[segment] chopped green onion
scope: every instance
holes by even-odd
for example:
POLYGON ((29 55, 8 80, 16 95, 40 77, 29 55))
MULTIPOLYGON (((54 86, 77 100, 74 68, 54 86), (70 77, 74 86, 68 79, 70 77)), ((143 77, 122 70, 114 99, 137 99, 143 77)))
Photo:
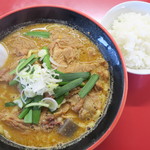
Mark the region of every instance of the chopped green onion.
MULTIPOLYGON (((33 98, 32 99, 30 98, 26 100, 26 103, 24 107, 32 102, 37 102, 41 100, 42 100, 43 96, 39 95, 38 95, 33 98)), ((24 108, 21 113, 20 113, 18 117, 19 119, 23 119, 27 114, 30 110, 31 109, 32 109, 32 108, 28 108, 24 108)), ((34 116, 35 116, 34 107, 33 107, 33 111, 32 110, 33 115, 34 116)), ((33 124, 34 122, 34 118, 33 119, 33 124)))
MULTIPOLYGON (((22 70, 22 69, 30 63, 36 56, 35 54, 32 54, 29 58, 19 64, 21 66, 18 66, 18 71, 22 70)), ((16 73, 16 69, 15 69, 9 73, 11 74, 11 75, 16 73)))
POLYGON ((32 109, 30 109, 26 116, 24 118, 24 122, 27 123, 32 123, 32 109))
POLYGON ((83 98, 89 93, 96 83, 99 78, 100 77, 96 74, 93 74, 83 88, 80 90, 79 95, 82 99, 83 98))
POLYGON ((32 110, 32 123, 37 124, 38 124, 40 119, 41 113, 41 108, 40 108, 36 106, 34 106, 32 110))
POLYGON ((31 32, 27 32, 23 34, 29 36, 34 37, 45 38, 49 38, 50 36, 50 32, 40 31, 29 31, 31 32))
POLYGON ((39 58, 36 58, 32 59, 29 63, 30 65, 34 64, 34 61, 35 63, 38 59, 39 58))
POLYGON ((48 97, 45 98, 41 100, 43 101, 39 102, 34 102, 27 105, 24 107, 33 107, 34 106, 45 107, 49 108, 51 112, 55 111, 58 107, 58 105, 56 101, 52 98, 48 97))
POLYGON ((63 95, 55 99, 58 104, 58 105, 62 104, 62 103, 65 98, 65 96, 68 96, 69 94, 69 92, 68 92, 63 95))
MULTIPOLYGON (((68 84, 70 82, 60 82, 58 83, 60 87, 61 86, 68 84)), ((78 86, 82 87, 86 84, 82 83, 78 86)))
POLYGON ((5 102, 5 107, 7 107, 16 106, 17 104, 13 102, 7 102, 6 104, 5 102))
POLYGON ((60 87, 61 86, 68 84, 70 82, 60 82, 58 83, 60 87))
MULTIPOLYGON (((9 82, 9 85, 12 86, 18 84, 19 82, 15 80, 13 80, 9 82)), ((28 63, 32 65, 34 62, 38 60, 38 58, 36 58, 32 60, 28 63)), ((20 59, 23 60, 19 62, 21 63, 27 59, 20 59)))
POLYGON ((43 107, 41 106, 46 107, 48 108, 49 106, 50 105, 42 102, 37 103, 39 102, 34 102, 32 103, 31 103, 25 106, 26 108, 36 106, 38 106, 43 107))
POLYGON ((30 108, 24 108, 21 113, 20 113, 18 117, 19 119, 23 119, 28 113, 30 110, 30 108))
POLYGON ((43 98, 43 96, 41 95, 37 95, 36 97, 35 95, 33 102, 38 102, 42 100, 43 98))
POLYGON ((24 105, 26 105, 32 102, 33 100, 33 98, 29 98, 26 100, 26 104, 24 105))
POLYGON ((27 59, 22 59, 18 62, 21 63, 27 59))
MULTIPOLYGON (((34 124, 38 124, 40 119, 41 113, 41 108, 37 106, 34 106, 32 110, 32 120, 34 124)), ((36 97, 35 95, 33 102, 38 102, 42 100, 43 96, 39 95, 37 95, 36 97)))
POLYGON ((9 85, 12 86, 18 84, 18 81, 14 80, 13 80, 9 82, 9 85))
POLYGON ((43 63, 45 63, 48 69, 51 69, 50 56, 49 51, 47 47, 43 47, 43 48, 46 52, 46 54, 43 59, 43 63))
POLYGON ((58 104, 59 105, 62 103, 65 97, 65 95, 63 95, 61 96, 57 98, 56 97, 56 101, 58 104))
POLYGON ((83 82, 83 78, 80 78, 76 79, 63 86, 56 89, 55 89, 54 93, 55 91, 55 98, 57 98, 68 92, 74 88, 78 86, 83 82))
POLYGON ((63 80, 63 82, 68 82, 79 78, 83 78, 83 80, 87 80, 90 76, 90 72, 78 72, 76 73, 64 73, 59 75, 59 78, 63 80))
POLYGON ((62 74, 64 73, 57 70, 54 71, 56 72, 55 73, 62 74))

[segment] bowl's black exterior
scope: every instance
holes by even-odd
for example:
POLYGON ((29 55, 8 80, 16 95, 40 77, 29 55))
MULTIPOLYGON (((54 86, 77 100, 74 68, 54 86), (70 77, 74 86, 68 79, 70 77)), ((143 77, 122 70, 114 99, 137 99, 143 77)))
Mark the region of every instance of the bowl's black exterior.
MULTIPOLYGON (((117 49, 109 37, 104 31, 102 28, 86 17, 80 14, 70 10, 64 8, 43 6, 44 7, 35 7, 21 10, 10 14, 1 19, 0 20, 0 39, 4 38, 4 37, 12 31, 24 25, 33 23, 42 22, 56 22, 66 24, 81 31, 82 32, 87 36, 96 44, 106 60, 108 61, 110 68, 111 74, 112 80, 113 78, 112 87, 113 91, 112 96, 110 103, 110 104, 107 109, 107 112, 98 125, 95 129, 94 131, 93 131, 80 141, 64 149, 67 150, 82 150, 86 149, 96 142, 96 141, 102 137, 109 128, 114 120, 119 110, 121 104, 124 91, 124 73, 122 61, 117 50, 117 49)), ((17 145, 5 139, 1 136, 0 135, 0 140, 4 142, 0 142, 0 150, 16 150, 24 148, 24 147, 17 146, 17 145)))

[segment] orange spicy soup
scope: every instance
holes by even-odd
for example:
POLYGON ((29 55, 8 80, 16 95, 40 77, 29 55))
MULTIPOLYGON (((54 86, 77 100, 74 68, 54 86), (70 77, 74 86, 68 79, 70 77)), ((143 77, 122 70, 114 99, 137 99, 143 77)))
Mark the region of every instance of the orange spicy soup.
MULTIPOLYGON (((65 25, 50 23, 41 23, 39 24, 34 24, 22 27, 7 36, 2 40, 0 42, 6 49, 8 54, 8 58, 4 66, 0 68, 0 134, 4 135, 7 138, 17 143, 28 146, 39 147, 56 147, 61 144, 65 144, 82 137, 93 129, 96 123, 103 113, 110 93, 110 75, 108 67, 108 64, 92 41, 83 34, 75 29, 65 25), (21 92, 17 84, 9 86, 9 82, 13 80, 16 76, 15 74, 10 75, 10 72, 16 68, 20 60, 24 59, 28 59, 31 55, 35 54, 35 57, 39 56, 42 51, 43 47, 47 47, 49 53, 52 60, 51 64, 52 70, 56 69, 62 73, 66 73, 87 72, 92 75, 95 74, 99 76, 99 78, 94 85, 94 86, 85 97, 80 97, 79 93, 83 86, 88 82, 89 78, 83 81, 82 86, 78 86, 71 90, 64 96, 64 100, 59 104, 54 103, 57 109, 55 111, 51 112, 48 108, 35 106, 33 106, 40 109, 40 117, 38 123, 36 124, 32 122, 33 116, 28 120, 24 118, 20 119, 18 117, 23 110, 23 108, 18 107, 18 105, 7 107, 4 105, 9 102, 13 102, 21 96, 21 92), (45 31, 47 37, 39 37, 25 34, 33 31, 41 34, 45 31), (68 125, 65 130, 64 130, 66 124, 68 125), (27 123, 30 119, 31 123, 27 123)), ((43 69, 42 62, 42 55, 41 57, 41 62, 38 58, 31 66, 39 65, 40 69, 43 69)), ((42 96, 54 99, 55 101, 55 97, 47 92, 45 92, 42 96)), ((33 95, 29 97, 33 100, 33 95)), ((58 83, 54 85, 58 87, 58 83)))

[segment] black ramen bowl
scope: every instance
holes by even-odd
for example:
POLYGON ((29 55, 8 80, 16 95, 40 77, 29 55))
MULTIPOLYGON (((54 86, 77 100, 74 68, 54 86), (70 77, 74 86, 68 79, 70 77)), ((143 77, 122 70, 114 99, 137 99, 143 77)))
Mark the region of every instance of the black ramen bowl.
MULTIPOLYGON (((91 18, 84 14, 80 12, 66 8, 53 6, 38 6, 34 7, 31 7, 11 12, 8 13, 0 17, 0 39, 2 39, 11 32, 16 29, 28 24, 48 22, 58 23, 65 24, 74 28, 85 34, 88 37, 96 44, 103 56, 109 64, 109 68, 111 73, 111 83, 112 91, 109 102, 106 109, 104 114, 95 127, 95 129, 83 138, 81 140, 77 140, 63 148, 63 149, 68 150, 82 150, 86 149, 91 150, 95 148, 98 145, 107 137, 114 127, 119 119, 126 101, 127 89, 127 74, 125 66, 120 50, 111 36, 103 27, 91 18)), ((0 150, 9 150, 32 149, 40 149, 38 148, 26 147, 26 146, 15 143, 11 141, 0 135, 0 150)), ((42 149, 48 149, 47 147, 42 149)))

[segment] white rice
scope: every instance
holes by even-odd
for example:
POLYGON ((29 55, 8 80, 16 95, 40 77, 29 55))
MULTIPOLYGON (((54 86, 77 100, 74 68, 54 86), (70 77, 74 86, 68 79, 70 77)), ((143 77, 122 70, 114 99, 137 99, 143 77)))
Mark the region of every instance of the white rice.
POLYGON ((150 69, 150 14, 143 15, 138 13, 130 12, 129 13, 125 13, 121 14, 116 20, 115 19, 110 29, 108 29, 112 35, 115 39, 119 46, 123 54, 125 59, 126 65, 128 68, 137 69, 150 69))

